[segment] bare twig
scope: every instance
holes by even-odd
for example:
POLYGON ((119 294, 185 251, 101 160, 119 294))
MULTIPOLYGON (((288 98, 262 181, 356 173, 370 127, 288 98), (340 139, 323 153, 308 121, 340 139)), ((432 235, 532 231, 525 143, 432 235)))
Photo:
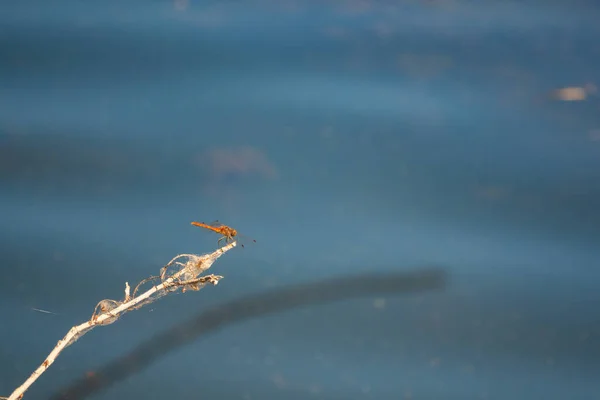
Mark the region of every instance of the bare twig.
POLYGON ((133 298, 130 294, 130 287, 128 283, 125 284, 125 295, 123 301, 107 299, 101 301, 97 304, 90 320, 77 326, 72 327, 63 339, 61 339, 40 366, 34 371, 30 377, 9 396, 7 400, 18 400, 23 398, 24 394, 28 389, 50 366, 64 349, 97 326, 102 325, 108 325, 114 322, 122 315, 129 311, 135 310, 181 288, 183 293, 188 290, 198 291, 207 284, 216 285, 222 277, 217 275, 198 276, 209 268, 223 254, 236 246, 235 240, 210 254, 201 255, 187 254, 180 255, 174 258, 161 269, 160 278, 155 276, 145 279, 137 285, 133 293, 133 298), (140 286, 149 281, 156 281, 160 279, 161 283, 153 286, 142 294, 136 295, 140 286))

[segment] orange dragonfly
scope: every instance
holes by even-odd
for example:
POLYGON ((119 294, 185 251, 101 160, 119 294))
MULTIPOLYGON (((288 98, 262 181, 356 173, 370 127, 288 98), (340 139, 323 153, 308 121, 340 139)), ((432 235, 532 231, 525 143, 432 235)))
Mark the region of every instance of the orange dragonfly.
MULTIPOLYGON (((235 229, 220 223, 218 220, 208 224, 201 222, 191 222, 192 225, 210 230, 217 233, 221 234, 222 236, 218 241, 218 246, 220 243, 223 239, 227 243, 232 241, 237 240, 241 237, 246 237, 243 235, 238 235, 237 229, 235 229)), ((254 243, 257 241, 253 239, 248 239, 254 243)), ((241 244, 242 248, 245 245, 241 244)))

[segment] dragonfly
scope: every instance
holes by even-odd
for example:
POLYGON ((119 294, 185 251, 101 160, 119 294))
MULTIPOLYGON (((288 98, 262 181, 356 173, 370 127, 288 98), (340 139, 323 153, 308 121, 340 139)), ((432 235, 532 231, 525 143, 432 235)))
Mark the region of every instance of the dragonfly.
MULTIPOLYGON (((222 235, 218 240, 218 245, 220 245, 220 242, 224 240, 226 244, 227 243, 240 239, 240 237, 247 238, 243 235, 239 235, 236 229, 230 227, 221 223, 217 220, 208 224, 201 222, 191 222, 192 225, 210 230, 214 232, 218 233, 222 235)), ((256 240, 249 238, 250 241, 256 243, 256 240)), ((241 244, 242 248, 245 245, 241 244)))

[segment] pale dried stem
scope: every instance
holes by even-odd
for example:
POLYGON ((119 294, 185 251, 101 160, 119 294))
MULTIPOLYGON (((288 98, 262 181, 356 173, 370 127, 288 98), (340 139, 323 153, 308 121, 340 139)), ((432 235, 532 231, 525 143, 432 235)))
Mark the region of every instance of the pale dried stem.
POLYGON ((162 283, 154 286, 145 292, 136 297, 137 291, 142 284, 150 280, 156 279, 160 277, 151 277, 142 281, 135 289, 132 298, 130 294, 130 287, 128 283, 125 284, 125 296, 122 302, 111 300, 103 300, 97 305, 91 318, 86 322, 71 328, 64 338, 60 340, 41 365, 32 373, 30 377, 9 396, 7 400, 15 400, 22 399, 24 394, 28 389, 54 362, 63 350, 95 327, 101 325, 107 325, 116 321, 118 317, 127 312, 136 309, 180 288, 185 293, 186 289, 198 290, 207 284, 216 285, 222 276, 210 275, 198 277, 198 275, 210 268, 214 262, 223 254, 237 245, 235 241, 220 248, 213 253, 200 256, 191 254, 178 255, 160 270, 162 283), (169 268, 175 266, 181 268, 166 279, 166 276, 169 268), (183 263, 177 260, 186 258, 187 262, 183 263))

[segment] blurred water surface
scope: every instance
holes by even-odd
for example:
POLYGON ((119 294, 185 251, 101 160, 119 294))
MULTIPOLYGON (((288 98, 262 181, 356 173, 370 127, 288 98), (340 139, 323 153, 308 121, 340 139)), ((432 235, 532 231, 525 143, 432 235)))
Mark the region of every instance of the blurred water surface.
POLYGON ((218 237, 189 225, 190 220, 222 220, 258 242, 231 252, 216 263, 213 271, 226 277, 218 287, 164 299, 93 332, 68 349, 26 395, 26 399, 56 398, 70 390, 73 398, 92 398, 347 399, 591 399, 600 395, 599 241, 600 237, 600 103, 596 87, 600 82, 600 9, 592 2, 347 1, 292 1, 202 2, 180 0, 143 2, 16 2, 0 4, 0 316, 0 394, 8 394, 24 380, 72 325, 86 320, 99 299, 121 297, 124 281, 135 282, 149 276, 178 253, 213 251, 218 237), (408 279, 434 267, 440 274, 432 287, 408 279), (105 373, 103 384, 94 386, 92 371, 105 373), (57 313, 37 313, 32 307, 57 313), (187 332, 184 340, 172 332, 187 332))

